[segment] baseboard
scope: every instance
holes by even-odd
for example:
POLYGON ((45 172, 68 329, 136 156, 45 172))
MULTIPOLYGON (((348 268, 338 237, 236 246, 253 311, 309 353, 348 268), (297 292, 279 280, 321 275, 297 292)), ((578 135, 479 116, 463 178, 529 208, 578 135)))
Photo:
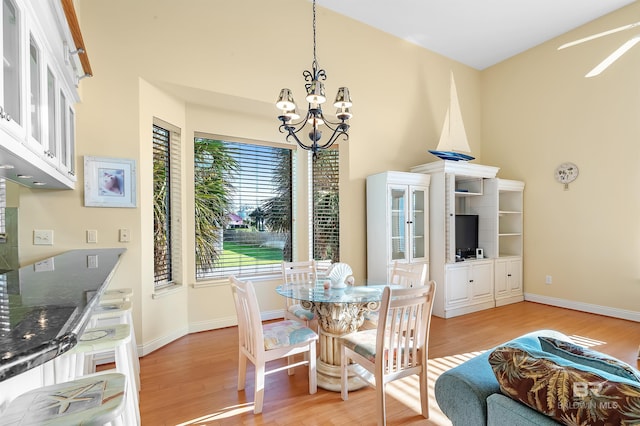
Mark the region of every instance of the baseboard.
POLYGON ((491 300, 486 302, 461 307, 457 308, 447 308, 445 309, 443 318, 450 318, 471 313, 495 307, 495 300, 491 300))
POLYGON ((235 316, 231 317, 220 318, 215 320, 202 321, 189 323, 189 334, 194 333, 229 327, 237 325, 237 320, 235 316))
MULTIPOLYGON (((168 335, 162 337, 138 347, 138 353, 142 356, 147 355, 156 350, 188 334, 235 326, 237 325, 237 321, 236 316, 207 321, 194 322, 189 324, 187 329, 180 329, 175 331, 168 335)), ((283 318, 284 314, 283 310, 261 312, 261 317, 263 321, 283 318)))
POLYGON ((579 302, 563 299, 539 295, 535 294, 525 293, 524 296, 525 301, 540 303, 565 308, 601 315, 638 322, 640 322, 640 312, 627 310, 592 304, 579 302))
POLYGON ((138 345, 138 350, 139 356, 147 355, 160 348, 190 333, 187 328, 180 328, 167 335, 163 336, 152 341, 144 344, 142 346, 138 345))

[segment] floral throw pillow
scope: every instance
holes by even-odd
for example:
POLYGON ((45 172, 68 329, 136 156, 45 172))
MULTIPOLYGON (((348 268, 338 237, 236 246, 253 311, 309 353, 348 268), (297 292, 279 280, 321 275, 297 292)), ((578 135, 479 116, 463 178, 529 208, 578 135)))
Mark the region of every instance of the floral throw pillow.
POLYGON ((512 343, 494 349, 489 356, 489 362, 504 394, 557 421, 566 425, 596 425, 594 426, 640 424, 640 383, 584 366, 522 344, 512 343))
POLYGON ((598 369, 623 377, 640 382, 640 372, 628 364, 615 358, 599 352, 577 345, 573 343, 549 337, 538 337, 543 350, 571 361, 598 369))

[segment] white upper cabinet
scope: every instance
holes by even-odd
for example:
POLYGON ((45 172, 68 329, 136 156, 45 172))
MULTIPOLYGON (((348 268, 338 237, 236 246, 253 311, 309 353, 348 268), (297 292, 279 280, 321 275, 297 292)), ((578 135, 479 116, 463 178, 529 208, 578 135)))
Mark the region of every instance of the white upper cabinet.
POLYGON ((30 187, 45 188, 74 188, 76 180, 75 173, 75 105, 79 100, 77 85, 82 77, 91 73, 71 0, 2 0, 2 41, 0 45, 4 64, 0 76, 0 176, 30 187))

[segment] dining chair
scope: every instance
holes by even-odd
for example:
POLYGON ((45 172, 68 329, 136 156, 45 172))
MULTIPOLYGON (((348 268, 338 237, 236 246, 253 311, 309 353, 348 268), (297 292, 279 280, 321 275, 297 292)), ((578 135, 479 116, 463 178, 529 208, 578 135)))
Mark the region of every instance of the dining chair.
MULTIPOLYGON (((424 285, 426 281, 427 269, 427 264, 412 264, 402 263, 395 261, 392 268, 390 284, 400 285, 406 288, 420 286, 424 285)), ((364 321, 359 330, 375 329, 377 326, 379 314, 379 310, 377 311, 367 311, 364 316, 364 321)))
MULTIPOLYGON (((317 276, 316 262, 313 260, 308 261, 288 262, 282 262, 282 276, 284 285, 291 286, 306 286, 313 285, 317 276)), ((285 306, 284 319, 287 319, 300 321, 308 327, 317 330, 317 326, 312 324, 316 318, 313 312, 303 307, 298 300, 291 298, 286 298, 285 306)))
POLYGON ((377 329, 358 331, 344 336, 340 339, 341 347, 341 398, 346 401, 348 397, 348 374, 354 374, 376 388, 377 422, 380 426, 386 424, 385 384, 412 375, 417 375, 420 388, 421 413, 425 418, 429 418, 429 408, 427 374, 428 340, 433 301, 436 285, 434 281, 430 281, 427 285, 405 288, 392 289, 388 286, 384 288, 380 310, 380 318, 377 329), (349 369, 350 360, 358 364, 367 372, 356 369, 349 369))
POLYGON ((391 273, 391 283, 405 287, 412 287, 424 285, 427 279, 427 264, 408 264, 395 261, 391 273))
POLYGON ((327 278, 328 274, 333 266, 334 265, 332 259, 328 259, 324 260, 315 260, 317 276, 317 278, 322 279, 327 278))
POLYGON ((242 281, 231 275, 230 280, 238 321, 239 343, 238 392, 245 388, 246 379, 247 361, 251 362, 255 366, 254 405, 254 414, 260 414, 263 408, 265 385, 265 376, 286 369, 289 375, 293 375, 295 366, 308 365, 309 394, 317 393, 316 346, 318 335, 300 322, 291 320, 284 320, 262 324, 258 302, 254 287, 251 281, 242 281), (268 362, 287 357, 287 365, 267 369, 268 362), (296 362, 294 356, 298 354, 305 354, 304 359, 296 362))

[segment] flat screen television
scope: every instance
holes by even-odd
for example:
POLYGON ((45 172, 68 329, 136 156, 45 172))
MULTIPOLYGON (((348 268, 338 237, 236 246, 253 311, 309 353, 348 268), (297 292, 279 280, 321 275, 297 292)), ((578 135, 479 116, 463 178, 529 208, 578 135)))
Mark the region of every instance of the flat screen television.
POLYGON ((467 258, 475 256, 478 245, 478 215, 465 215, 457 214, 455 218, 456 253, 456 255, 462 258, 467 258))

